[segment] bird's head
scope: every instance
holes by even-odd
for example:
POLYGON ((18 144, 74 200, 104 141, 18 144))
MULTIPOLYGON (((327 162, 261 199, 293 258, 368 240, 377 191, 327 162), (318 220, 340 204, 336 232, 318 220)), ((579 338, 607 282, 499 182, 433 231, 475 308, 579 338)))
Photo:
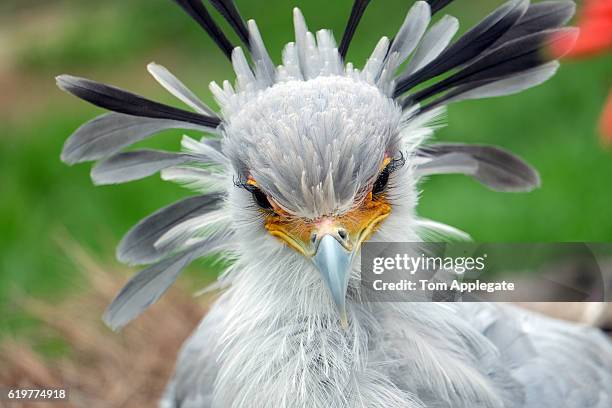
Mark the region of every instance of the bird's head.
POLYGON ((210 85, 221 112, 212 110, 166 69, 153 63, 148 68, 157 81, 193 111, 162 104, 118 88, 67 75, 57 77, 59 87, 97 106, 113 111, 82 125, 66 142, 61 159, 69 164, 100 159, 91 174, 95 184, 114 184, 140 179, 161 171, 162 178, 193 186, 201 192, 153 213, 130 230, 120 244, 116 255, 124 263, 150 265, 130 280, 110 306, 104 319, 112 328, 120 328, 157 300, 192 260, 213 252, 276 256, 282 251, 282 256, 305 263, 322 278, 345 323, 345 296, 353 262, 365 240, 407 241, 422 238, 427 231, 437 237, 461 234, 456 229, 415 216, 417 181, 424 176, 449 173, 467 174, 495 191, 528 191, 539 185, 538 173, 515 156, 496 147, 458 144, 428 144, 433 122, 448 104, 459 101, 514 94, 544 82, 555 73, 559 65, 547 51, 557 41, 576 41, 576 30, 562 28, 575 12, 573 2, 541 2, 531 7, 528 0, 509 0, 454 42, 458 20, 446 15, 429 27, 433 15, 451 2, 447 0, 415 1, 393 40, 383 37, 360 70, 346 60, 348 46, 370 0, 355 0, 342 40, 338 47, 329 29, 310 33, 301 12, 294 9, 295 42, 287 43, 282 53, 282 64, 274 65, 254 21, 244 22, 232 0, 208 1, 221 13, 249 51, 249 60, 241 47, 234 47, 200 0, 175 0, 211 37, 231 61, 236 75, 236 84, 210 85), (181 153, 152 150, 122 151, 133 144, 167 129, 197 130, 210 135, 198 141, 185 136, 181 153))
MULTIPOLYGON (((377 88, 365 82, 338 76, 322 76, 309 81, 291 81, 275 85, 260 94, 232 115, 224 129, 223 152, 231 160, 234 173, 235 201, 240 203, 233 213, 234 221, 257 231, 262 241, 272 236, 276 243, 290 248, 317 268, 345 322, 345 298, 352 264, 363 242, 369 239, 392 212, 393 179, 406 160, 400 133, 401 107, 377 88)), ((259 247, 258 237, 250 237, 246 245, 259 247)))

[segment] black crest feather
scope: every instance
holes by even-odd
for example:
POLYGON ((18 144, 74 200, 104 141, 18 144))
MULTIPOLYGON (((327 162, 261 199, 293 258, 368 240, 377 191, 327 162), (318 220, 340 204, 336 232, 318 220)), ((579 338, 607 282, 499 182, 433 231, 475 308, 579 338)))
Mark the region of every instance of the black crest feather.
POLYGON ((351 13, 344 32, 339 49, 340 57, 345 58, 351 41, 353 37, 357 27, 365 11, 371 0, 355 0, 352 8, 351 13))
POLYGON ((445 7, 453 1, 454 0, 427 0, 431 8, 431 11, 432 15, 436 13, 445 7))
POLYGON ((227 58, 231 60, 231 55, 234 45, 230 42, 222 31, 212 18, 200 0, 173 0, 202 27, 225 54, 227 58))
POLYGON ((411 96, 411 103, 419 102, 439 93, 464 84, 482 85, 483 81, 489 81, 504 77, 536 67, 550 61, 555 58, 546 52, 552 42, 577 36, 577 29, 565 28, 566 29, 549 30, 529 35, 506 43, 489 52, 462 70, 438 83, 424 89, 411 96))
POLYGON ((572 17, 575 14, 576 6, 573 1, 544 1, 530 5, 526 12, 513 27, 496 42, 495 45, 503 44, 507 42, 527 35, 546 30, 560 27, 566 24, 572 17))
POLYGON ((512 1, 502 5, 459 39, 425 67, 406 77, 402 76, 398 80, 394 94, 397 97, 421 83, 433 78, 470 61, 478 56, 492 45, 508 31, 523 15, 527 9, 528 1, 512 1))
POLYGON ((249 33, 244 21, 233 0, 209 0, 210 2, 219 12, 225 19, 236 33, 244 44, 250 49, 249 33))
POLYGON ((212 128, 216 128, 220 123, 220 119, 184 110, 149 100, 143 97, 118 88, 87 79, 66 75, 62 75, 57 78, 58 86, 67 92, 94 105, 116 112, 134 116, 161 119, 167 119, 191 123, 212 128))

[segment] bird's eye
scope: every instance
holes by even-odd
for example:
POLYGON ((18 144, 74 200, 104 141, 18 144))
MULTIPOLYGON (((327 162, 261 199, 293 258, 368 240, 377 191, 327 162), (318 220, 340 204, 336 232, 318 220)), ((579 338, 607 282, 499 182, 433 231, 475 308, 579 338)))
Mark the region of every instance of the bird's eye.
POLYGON ((404 156, 400 152, 400 157, 392 160, 385 167, 380 173, 378 177, 374 183, 372 189, 372 194, 375 196, 380 194, 384 192, 388 184, 390 175, 392 173, 403 166, 405 164, 405 160, 404 156))
POLYGON ((263 209, 270 210, 274 209, 273 208, 272 204, 270 202, 265 193, 263 193, 260 189, 256 188, 251 190, 252 195, 254 200, 257 204, 257 205, 263 209))
POLYGON ((372 194, 375 195, 382 193, 385 190, 389 180, 389 174, 388 166, 383 169, 383 170, 379 175, 375 182, 374 183, 372 190, 372 194))
POLYGON ((263 209, 268 210, 274 210, 273 206, 269 200, 266 194, 253 183, 245 182, 238 180, 234 180, 234 184, 238 187, 243 188, 252 194, 253 199, 258 206, 263 209))

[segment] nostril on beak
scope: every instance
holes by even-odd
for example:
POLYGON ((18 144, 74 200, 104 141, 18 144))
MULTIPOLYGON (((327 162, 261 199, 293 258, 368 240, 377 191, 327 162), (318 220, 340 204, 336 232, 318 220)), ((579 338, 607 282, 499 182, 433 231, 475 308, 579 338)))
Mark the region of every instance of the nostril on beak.
POLYGON ((314 231, 311 235, 311 243, 314 244, 316 243, 317 237, 317 235, 314 231))
POLYGON ((338 229, 337 233, 342 240, 346 240, 348 238, 348 234, 346 230, 344 229, 338 229))

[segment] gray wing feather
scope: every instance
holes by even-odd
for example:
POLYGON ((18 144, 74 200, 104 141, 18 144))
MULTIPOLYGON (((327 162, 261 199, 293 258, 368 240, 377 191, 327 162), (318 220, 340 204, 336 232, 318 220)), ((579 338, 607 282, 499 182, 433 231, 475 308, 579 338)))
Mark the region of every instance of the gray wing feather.
POLYGON ((511 369, 512 375, 522 384, 525 395, 524 408, 598 408, 609 407, 612 396, 612 342, 596 329, 589 327, 556 320, 527 311, 510 305, 465 303, 460 307, 464 308, 465 315, 499 350, 500 358, 505 366, 511 369))
POLYGON ((608 406, 612 393, 612 344, 597 329, 560 322, 533 316, 527 332, 539 356, 516 374, 526 386, 528 407, 554 407, 559 406, 588 408, 608 406), (547 390, 554 389, 557 395, 548 395, 548 400, 543 398, 542 389, 547 390), (538 388, 539 378, 546 378, 546 384, 538 388))
POLYGON ((224 195, 220 193, 211 193, 187 198, 159 210, 141 221, 130 230, 121 241, 117 249, 117 257, 121 262, 134 265, 156 262, 166 256, 166 252, 155 247, 155 244, 163 234, 177 225, 189 219, 219 208, 222 202, 224 195))
POLYGON ((183 154, 152 150, 139 150, 120 153, 110 157, 98 163, 91 171, 91 176, 94 184, 98 185, 123 183, 141 179, 154 174, 164 169, 182 164, 188 161, 191 156, 183 154))

